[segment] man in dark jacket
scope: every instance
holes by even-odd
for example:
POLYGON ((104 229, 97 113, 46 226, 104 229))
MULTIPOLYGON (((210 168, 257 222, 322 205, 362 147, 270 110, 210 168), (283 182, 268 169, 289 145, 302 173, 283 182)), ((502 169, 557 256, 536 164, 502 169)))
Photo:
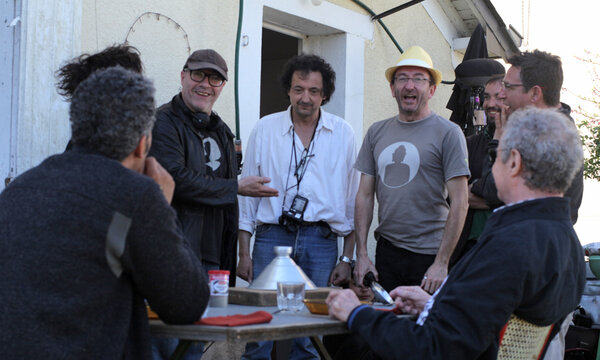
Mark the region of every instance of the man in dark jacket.
POLYGON ((173 176, 176 186, 172 205, 177 212, 184 233, 206 270, 219 269, 230 270, 230 284, 235 285, 235 267, 237 260, 237 232, 238 224, 237 193, 248 196, 277 196, 277 190, 264 186, 270 179, 263 177, 250 177, 237 181, 238 167, 234 145, 234 136, 227 124, 212 110, 228 79, 226 61, 213 49, 204 49, 193 52, 187 60, 181 73, 182 90, 170 102, 163 105, 157 110, 157 121, 153 131, 153 145, 150 154, 156 158, 167 170, 173 176))
POLYGON ((177 227, 176 214, 170 206, 174 184, 169 174, 152 158, 146 156, 151 143, 151 131, 154 121, 154 89, 150 81, 136 73, 117 67, 99 71, 80 84, 72 97, 70 112, 73 149, 62 154, 49 157, 38 166, 17 177, 0 195, 0 333, 0 347, 3 359, 150 359, 150 339, 145 300, 166 323, 188 324, 200 318, 208 302, 209 292, 206 277, 199 261, 177 227))
POLYGON ((556 334, 564 318, 578 305, 585 282, 585 272, 583 252, 569 218, 569 201, 562 196, 583 163, 583 153, 577 129, 572 121, 554 109, 527 108, 513 114, 497 149, 493 169, 500 198, 506 205, 496 210, 489 218, 477 245, 453 268, 440 289, 432 297, 419 287, 398 287, 390 293, 403 312, 420 313, 416 323, 407 319, 399 319, 389 312, 379 312, 360 304, 354 293, 348 290, 331 292, 327 300, 330 314, 348 323, 349 329, 361 336, 377 354, 386 358, 435 359, 449 358, 464 359, 497 359, 500 333, 506 323, 513 315, 529 323, 551 329, 550 339, 556 334))
MULTIPOLYGON (((153 145, 150 153, 172 176, 176 185, 172 205, 176 211, 184 234, 207 271, 221 269, 230 271, 230 286, 235 286, 237 254, 238 216, 237 195, 254 196, 277 196, 278 191, 264 185, 270 178, 255 176, 237 180, 239 166, 234 147, 234 136, 227 124, 212 110, 228 79, 228 70, 225 60, 212 48, 194 51, 187 60, 181 72, 181 92, 173 97, 171 101, 161 106, 157 112, 157 121, 153 131, 153 145)), ((163 339, 155 342, 155 359, 168 357, 176 345, 173 341, 163 339)), ((187 353, 201 354, 201 345, 187 353)))

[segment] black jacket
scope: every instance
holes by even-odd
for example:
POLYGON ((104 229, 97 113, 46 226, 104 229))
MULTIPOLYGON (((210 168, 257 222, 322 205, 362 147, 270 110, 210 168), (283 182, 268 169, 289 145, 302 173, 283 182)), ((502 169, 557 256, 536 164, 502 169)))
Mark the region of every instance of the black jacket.
MULTIPOLYGON (((466 138, 468 152, 469 168, 471 175, 469 179, 469 184, 476 184, 480 179, 486 163, 486 159, 489 158, 488 151, 488 145, 492 140, 495 130, 495 124, 491 123, 479 133, 470 136, 466 138)), ((464 225, 450 262, 452 267, 473 245, 476 241, 469 239, 473 222, 474 215, 477 210, 469 208, 466 216, 464 225)), ((485 199, 489 207, 493 209, 503 204, 494 193, 494 199, 491 195, 485 199)))
POLYGON ((66 153, 50 157, 39 165, 16 178, 0 195, 0 349, 1 359, 151 359, 150 333, 144 298, 165 323, 190 324, 201 316, 209 300, 209 290, 204 270, 178 228, 176 215, 153 180, 126 168, 117 161, 75 147, 66 153))
POLYGON ((585 284, 585 267, 583 251, 568 216, 569 207, 567 199, 551 197, 527 201, 498 210, 491 215, 477 244, 450 272, 445 283, 440 289, 422 327, 407 319, 399 319, 389 312, 383 312, 368 308, 358 311, 349 327, 363 338, 375 352, 387 359, 497 359, 500 331, 512 314, 539 326, 557 324, 556 331, 568 313, 572 312, 579 303, 585 284))
MULTIPOLYGON (((489 157, 484 157, 484 163, 480 180, 473 184, 471 192, 483 198, 487 201, 492 209, 502 204, 497 195, 497 189, 492 175, 489 157)), ((582 200, 584 184, 583 183, 583 167, 581 167, 574 177, 570 186, 565 192, 564 196, 570 198, 570 214, 571 222, 575 224, 578 217, 578 210, 581 204, 582 200)), ((570 116, 571 109, 567 104, 561 103, 561 107, 559 111, 572 119, 570 116)), ((498 144, 498 140, 493 140, 488 143, 488 150, 497 148, 498 144)))
POLYGON ((231 285, 235 283, 238 220, 237 197, 237 162, 233 143, 234 136, 230 129, 214 111, 208 120, 188 109, 179 93, 170 102, 163 105, 157 110, 157 120, 153 130, 152 146, 150 152, 171 175, 176 185, 172 205, 176 210, 184 233, 198 257, 202 260, 221 265, 221 269, 229 270, 231 285), (207 131, 213 132, 224 147, 224 153, 220 159, 227 165, 226 177, 222 178, 212 175, 212 170, 207 166, 202 134, 207 131))

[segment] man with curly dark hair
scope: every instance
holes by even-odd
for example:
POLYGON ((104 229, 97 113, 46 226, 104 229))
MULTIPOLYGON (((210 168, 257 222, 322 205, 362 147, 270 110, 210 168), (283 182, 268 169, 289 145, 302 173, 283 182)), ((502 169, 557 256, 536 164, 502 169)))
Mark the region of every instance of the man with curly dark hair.
MULTIPOLYGON (((57 79, 57 92, 70 102, 76 89, 81 82, 85 80, 93 73, 98 70, 115 66, 120 66, 125 69, 130 70, 139 74, 143 73, 143 66, 140 57, 140 53, 135 47, 124 44, 110 46, 100 52, 93 54, 85 53, 71 60, 56 71, 55 75, 57 79)), ((66 150, 71 149, 73 145, 71 139, 67 145, 66 150)))
MULTIPOLYGON (((340 284, 350 279, 350 266, 354 245, 354 223, 353 218, 354 200, 358 186, 358 174, 352 167, 357 156, 353 129, 342 118, 324 111, 322 106, 330 100, 335 88, 335 73, 329 64, 317 55, 301 55, 293 58, 286 64, 281 80, 282 87, 291 102, 287 110, 269 115, 260 119, 250 135, 242 176, 269 176, 272 180, 271 186, 279 190, 279 196, 270 198, 255 198, 241 197, 240 204, 238 276, 249 281, 257 278, 274 257, 273 246, 290 246, 293 250, 291 256, 316 286, 323 287, 330 283, 340 284), (338 237, 344 237, 344 250, 337 267, 338 237), (251 258, 250 253, 250 239, 255 232, 255 240, 251 258)), ((308 338, 294 339, 291 358, 318 358, 308 338)), ((271 350, 272 342, 248 344, 243 358, 266 358, 271 350)))
POLYGON ((56 71, 58 93, 70 101, 78 85, 87 78, 94 72, 100 69, 116 66, 118 65, 124 68, 135 72, 141 74, 143 69, 139 51, 135 47, 124 44, 119 44, 110 46, 100 52, 93 54, 85 53, 71 60, 56 71))

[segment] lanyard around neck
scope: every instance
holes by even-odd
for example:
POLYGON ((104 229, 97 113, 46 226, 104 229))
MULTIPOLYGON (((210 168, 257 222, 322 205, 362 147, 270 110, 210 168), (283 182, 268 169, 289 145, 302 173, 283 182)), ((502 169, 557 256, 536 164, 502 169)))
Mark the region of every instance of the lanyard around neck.
POLYGON ((311 152, 314 150, 314 140, 319 120, 317 120, 308 148, 305 148, 302 154, 302 157, 298 165, 297 154, 295 144, 295 138, 296 134, 294 125, 292 128, 292 148, 290 156, 290 161, 287 176, 284 197, 283 203, 284 205, 287 195, 287 191, 294 187, 294 186, 288 187, 289 181, 289 176, 291 171, 292 161, 292 157, 294 160, 295 168, 294 175, 296 178, 297 182, 295 186, 297 188, 297 194, 299 191, 299 187, 311 159, 315 155, 311 152))

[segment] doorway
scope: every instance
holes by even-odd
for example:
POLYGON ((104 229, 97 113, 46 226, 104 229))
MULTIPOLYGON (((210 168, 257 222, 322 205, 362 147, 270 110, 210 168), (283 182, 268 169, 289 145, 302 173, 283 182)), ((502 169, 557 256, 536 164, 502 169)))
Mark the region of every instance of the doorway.
POLYGON ((301 39, 262 27, 261 69, 260 106, 260 117, 273 113, 285 110, 289 105, 289 101, 280 84, 279 80, 286 62, 291 58, 299 54, 302 45, 301 39))

